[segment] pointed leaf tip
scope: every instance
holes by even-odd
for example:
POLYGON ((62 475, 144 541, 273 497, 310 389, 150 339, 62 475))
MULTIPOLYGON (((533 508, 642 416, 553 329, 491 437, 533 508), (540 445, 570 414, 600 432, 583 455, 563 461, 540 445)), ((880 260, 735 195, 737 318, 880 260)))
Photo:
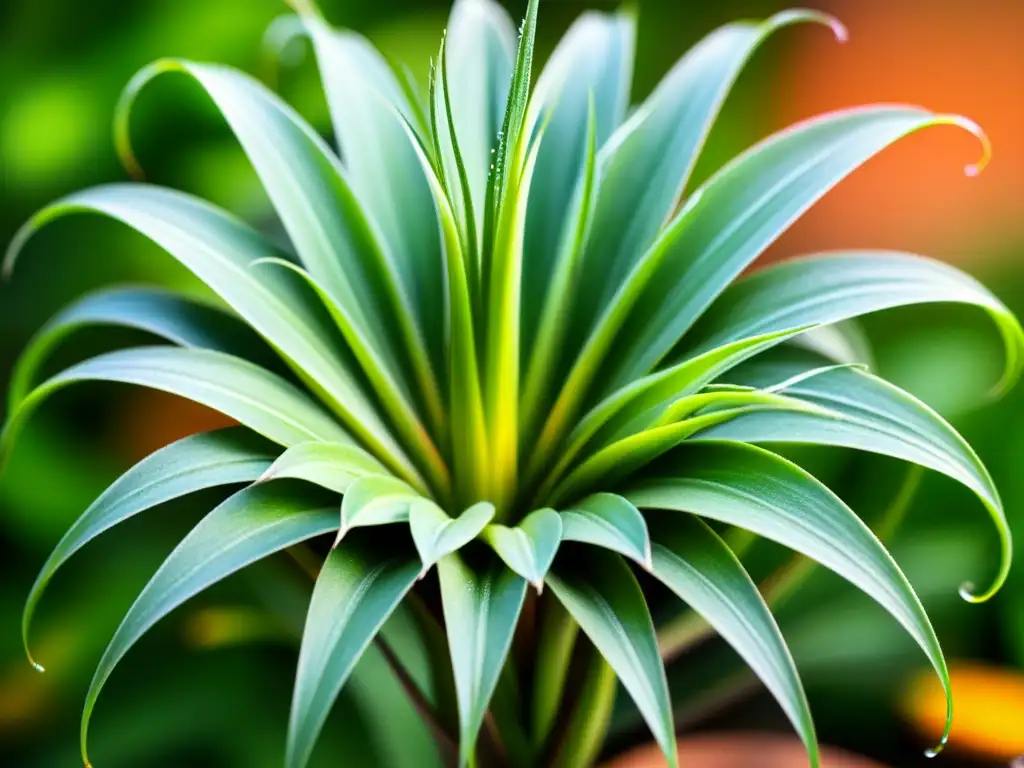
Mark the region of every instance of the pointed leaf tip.
POLYGON ((980 175, 992 160, 993 148, 990 138, 981 126, 973 120, 961 115, 938 115, 934 123, 939 124, 945 124, 958 127, 968 132, 978 139, 981 145, 981 157, 974 163, 969 163, 964 166, 965 175, 972 178, 980 175))
POLYGON ((807 9, 790 9, 778 13, 769 18, 765 25, 774 30, 793 24, 807 22, 817 23, 830 28, 836 41, 841 44, 848 42, 849 38, 848 28, 837 18, 831 14, 820 11, 807 9))

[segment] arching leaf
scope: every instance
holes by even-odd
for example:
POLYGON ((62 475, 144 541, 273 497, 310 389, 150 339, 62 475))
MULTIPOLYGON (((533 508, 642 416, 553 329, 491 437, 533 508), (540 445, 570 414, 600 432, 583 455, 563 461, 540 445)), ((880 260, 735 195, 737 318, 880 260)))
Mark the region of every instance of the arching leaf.
POLYGON ((963 303, 984 309, 997 325, 1005 343, 1007 364, 1002 386, 1012 386, 1024 368, 1024 329, 1004 304, 975 279, 953 267, 931 259, 904 253, 875 252, 842 252, 792 260, 763 270, 730 286, 715 302, 683 343, 701 350, 712 349, 738 339, 811 324, 824 325, 893 307, 935 302, 963 303))
POLYGON ((342 500, 340 527, 336 543, 352 528, 381 525, 408 521, 410 504, 423 497, 408 485, 400 480, 391 477, 375 476, 368 476, 356 479, 348 488, 342 500))
POLYGON ((343 428, 300 390, 283 379, 251 363, 219 352, 171 347, 140 347, 104 354, 73 366, 38 386, 10 416, 0 437, 0 446, 6 451, 26 421, 49 396, 73 383, 88 381, 102 381, 126 383, 158 389, 189 399, 223 413, 262 435, 286 447, 311 440, 316 441, 352 443, 343 428))
POLYGON ((144 331, 181 346, 216 350, 234 355, 271 368, 275 357, 248 325, 213 305, 192 300, 161 289, 134 287, 103 289, 87 295, 65 308, 38 331, 22 353, 12 373, 8 399, 9 411, 13 411, 29 393, 43 364, 55 348, 76 330, 91 326, 118 326, 144 331))
POLYGON ((27 598, 22 619, 23 640, 27 652, 30 625, 35 609, 54 574, 73 554, 102 533, 137 514, 169 501, 206 488, 252 482, 269 467, 277 452, 272 444, 243 428, 230 428, 189 436, 158 450, 127 471, 102 493, 68 529, 43 566, 27 598))
POLYGON ((375 547, 369 542, 351 537, 328 555, 317 579, 303 631, 290 718, 285 764, 289 768, 302 768, 307 764, 318 736, 337 696, 358 661, 383 624, 415 582, 419 571, 418 562, 413 554, 395 555, 394 551, 375 547))
POLYGON ((757 444, 794 443, 841 446, 895 457, 935 470, 958 481, 977 494, 994 521, 1000 537, 1002 555, 998 574, 989 588, 976 596, 969 584, 962 592, 968 599, 982 601, 994 595, 1006 580, 1012 557, 1012 538, 998 491, 987 469, 967 442, 942 417, 912 395, 867 372, 851 368, 832 368, 811 377, 797 378, 820 363, 814 355, 796 350, 777 350, 769 359, 752 361, 730 374, 729 378, 756 386, 768 386, 789 380, 794 382, 782 390, 786 395, 818 406, 820 410, 803 412, 752 412, 692 436, 693 440, 724 439, 757 444))
POLYGON ((526 582, 497 561, 481 569, 472 568, 464 562, 458 554, 450 554, 438 562, 444 616, 455 679, 459 714, 460 766, 468 765, 475 750, 477 736, 511 645, 513 632, 519 617, 526 591, 526 582))
POLYGON ((659 654, 653 624, 640 586, 624 561, 617 555, 597 548, 578 546, 563 550, 563 556, 547 577, 547 583, 617 675, 643 716, 670 765, 677 766, 675 736, 665 671, 659 654))
POLYGON ((95 212, 119 220, 148 237, 205 282, 282 355, 304 381, 343 420, 347 427, 367 443, 378 457, 414 478, 415 470, 390 433, 356 375, 357 365, 341 343, 328 313, 311 301, 308 288, 295 275, 277 275, 270 281, 265 271, 250 268, 257 259, 280 257, 280 253, 250 227, 200 199, 166 189, 140 184, 112 184, 78 192, 40 211, 22 227, 7 251, 3 269, 9 274, 26 241, 43 225, 70 212, 95 212))
POLYGON ((948 705, 946 740, 952 709, 947 668, 937 637, 925 612, 904 574, 872 532, 839 498, 801 468, 767 451, 735 442, 710 442, 681 446, 650 469, 650 479, 641 480, 622 495, 641 508, 684 511, 746 529, 801 553, 826 566, 862 590, 895 617, 927 655, 946 690, 948 705))
POLYGON ((374 458, 359 447, 350 444, 322 442, 305 442, 294 445, 281 454, 259 479, 260 483, 274 480, 289 479, 303 480, 339 493, 345 493, 355 480, 368 476, 390 476, 388 470, 374 458))
POLYGON ((652 513, 650 522, 653 547, 653 574, 703 618, 737 651, 761 679, 780 705, 796 729, 807 748, 812 767, 820 764, 816 734, 808 703, 795 665, 779 629, 757 587, 734 554, 712 529, 696 518, 675 513, 652 513))
POLYGON ((732 23, 717 29, 692 48, 664 78, 652 94, 632 114, 601 149, 600 162, 604 179, 598 198, 594 230, 587 246, 581 296, 575 327, 586 334, 631 269, 653 242, 675 209, 726 96, 747 61, 764 40, 779 29, 801 21, 830 25, 841 39, 846 34, 836 20, 821 12, 800 10, 782 12, 765 21, 732 23))
POLYGON ((318 495, 300 494, 296 490, 270 486, 258 486, 240 491, 210 513, 190 532, 167 558, 130 608, 99 662, 88 692, 81 727, 81 749, 87 765, 87 737, 90 718, 100 691, 116 665, 141 636, 173 609, 191 597, 243 567, 297 543, 336 530, 338 522, 336 512, 323 504, 318 495))
POLYGON ((835 112, 799 124, 764 140, 729 163, 696 192, 626 279, 589 339, 577 365, 574 383, 588 384, 606 360, 600 389, 611 391, 649 371, 664 358, 720 293, 808 208, 852 172, 897 140, 930 126, 955 124, 977 132, 977 127, 961 119, 910 107, 874 106, 835 112))

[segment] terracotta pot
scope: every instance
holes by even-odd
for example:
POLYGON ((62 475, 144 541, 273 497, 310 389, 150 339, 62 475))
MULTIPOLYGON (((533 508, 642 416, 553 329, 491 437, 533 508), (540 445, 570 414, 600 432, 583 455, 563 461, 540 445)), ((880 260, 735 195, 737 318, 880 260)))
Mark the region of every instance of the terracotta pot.
MULTIPOLYGON (((690 768, 807 768, 808 761, 803 745, 795 738, 763 734, 718 734, 685 739, 679 742, 679 764, 690 768)), ((657 745, 650 745, 626 753, 605 766, 607 768, 660 768, 666 764, 657 745)), ((822 748, 822 768, 885 768, 881 764, 831 748, 822 748)))

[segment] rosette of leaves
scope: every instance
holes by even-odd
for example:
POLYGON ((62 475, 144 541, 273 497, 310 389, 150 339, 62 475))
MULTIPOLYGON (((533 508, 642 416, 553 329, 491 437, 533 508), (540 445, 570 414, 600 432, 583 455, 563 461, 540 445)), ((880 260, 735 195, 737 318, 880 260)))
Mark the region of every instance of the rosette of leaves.
POLYGON ((947 666, 926 613, 897 564, 856 514, 806 471, 769 449, 780 442, 843 446, 897 457, 947 475, 973 490, 996 524, 1003 549, 992 586, 964 597, 984 601, 1004 583, 1011 544, 997 490, 972 448, 939 415, 864 367, 863 344, 842 323, 865 313, 921 302, 965 302, 989 313, 1006 343, 1005 388, 1021 373, 1023 333, 1016 319, 978 282, 949 266, 903 252, 847 252, 810 255, 745 275, 748 267, 795 219, 844 177, 901 137, 932 126, 957 125, 979 135, 988 158, 987 140, 970 121, 909 106, 867 106, 821 115, 759 142, 691 191, 687 181, 732 83, 762 40, 785 26, 812 21, 845 36, 838 22, 818 12, 796 11, 720 28, 686 54, 645 101, 629 111, 635 20, 631 12, 583 14, 533 80, 538 0, 531 0, 520 32, 492 0, 457 0, 426 89, 357 34, 333 29, 305 5, 284 31, 312 41, 332 118, 336 151, 278 97, 246 74, 216 65, 164 59, 140 71, 126 90, 115 125, 126 166, 138 170, 129 145, 129 112, 137 92, 163 72, 186 74, 211 99, 248 156, 288 237, 283 246, 200 198, 143 183, 113 184, 76 193, 39 212, 18 234, 5 260, 8 273, 33 232, 55 218, 78 212, 102 213, 139 231, 191 270, 221 301, 215 304, 148 289, 116 289, 83 298, 40 331, 14 373, 4 448, 44 399, 75 382, 102 380, 162 389, 220 411, 240 425, 170 444, 128 471, 79 518, 45 564, 25 607, 24 632, 46 584, 64 560, 101 532, 164 501, 210 487, 235 487, 180 543, 137 597, 98 665, 82 717, 82 752, 94 703, 115 666, 142 634, 183 601, 248 564, 283 550, 321 556, 299 654, 285 765, 305 765, 332 704, 360 656, 403 600, 412 605, 432 660, 430 680, 405 674, 400 653, 389 654, 422 712, 459 764, 587 765, 597 757, 618 681, 632 699, 671 764, 677 759, 669 693, 644 586, 660 581, 734 647, 775 697, 818 764, 816 736, 799 676, 771 613, 728 541, 737 530, 773 540, 833 570, 872 597, 902 625, 928 657, 948 694, 947 666), (139 328, 162 342, 89 358, 39 383, 39 372, 53 346, 79 327, 98 324, 139 328))

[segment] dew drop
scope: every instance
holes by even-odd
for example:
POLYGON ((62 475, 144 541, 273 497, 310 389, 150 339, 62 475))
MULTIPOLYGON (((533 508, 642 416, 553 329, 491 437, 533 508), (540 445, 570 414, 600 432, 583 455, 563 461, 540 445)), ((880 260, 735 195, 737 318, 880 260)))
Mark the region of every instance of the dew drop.
POLYGON ((45 668, 41 665, 36 662, 32 661, 31 665, 34 670, 41 673, 45 672, 45 668))

